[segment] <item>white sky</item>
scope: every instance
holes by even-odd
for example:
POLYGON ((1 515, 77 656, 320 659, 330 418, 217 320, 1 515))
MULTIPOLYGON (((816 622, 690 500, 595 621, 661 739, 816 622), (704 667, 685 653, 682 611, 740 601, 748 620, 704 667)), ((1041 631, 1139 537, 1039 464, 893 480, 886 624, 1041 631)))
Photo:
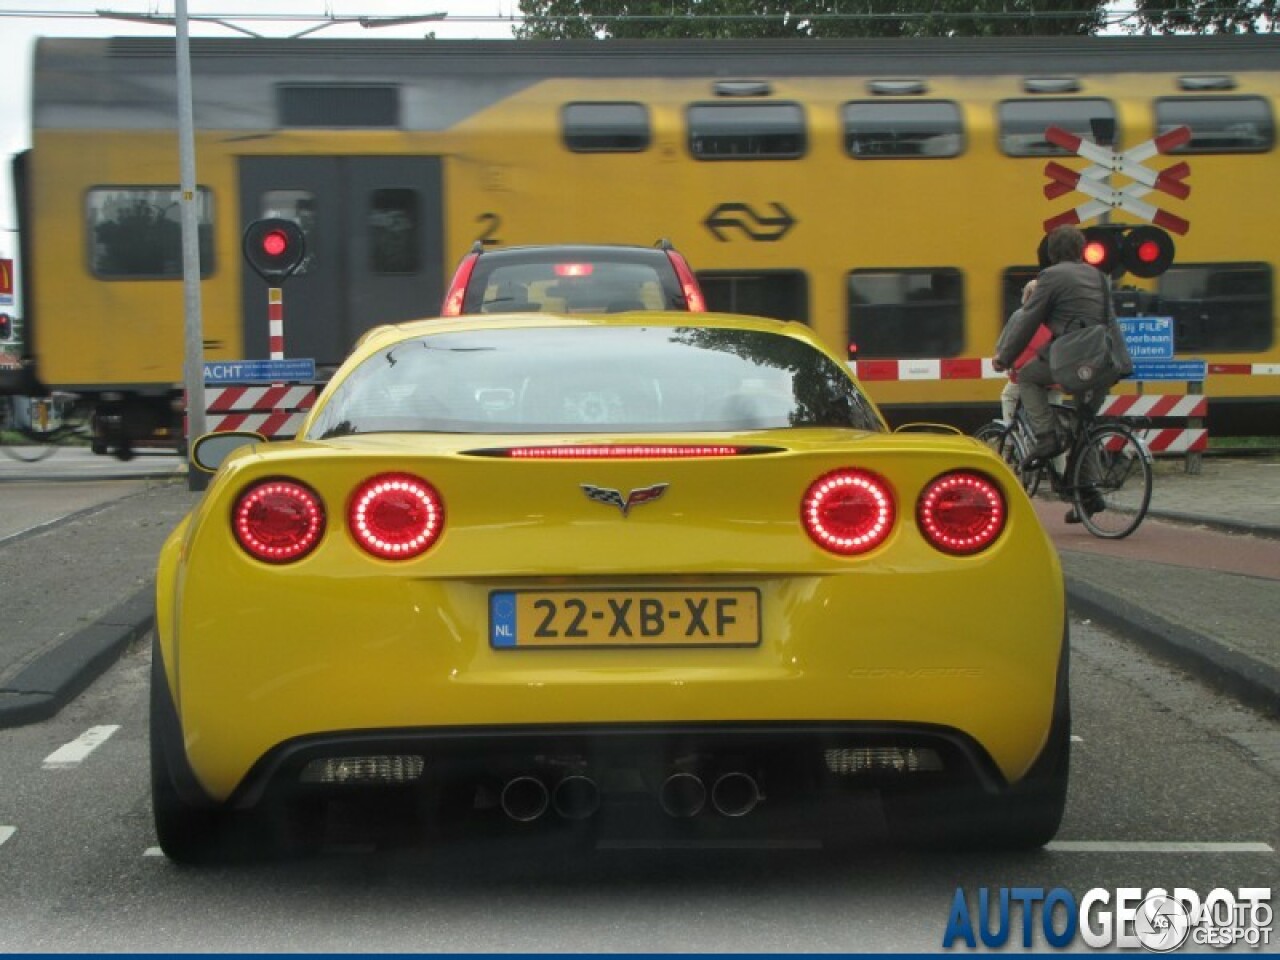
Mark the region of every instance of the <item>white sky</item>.
MULTIPOLYGON (((11 198, 11 155, 30 146, 30 104, 31 58, 36 36, 173 36, 173 28, 97 18, 91 12, 98 9, 137 14, 174 15, 174 0, 0 0, 0 162, 0 258, 17 255, 16 216, 11 198), (8 16, 11 11, 44 16, 8 16)), ((420 38, 430 31, 440 38, 488 37, 510 38, 513 17, 519 13, 518 0, 188 0, 188 18, 218 15, 267 37, 289 36, 316 24, 309 22, 284 22, 235 19, 235 13, 342 18, 346 17, 407 16, 446 12, 446 20, 403 27, 366 29, 357 24, 329 26, 313 35, 319 37, 420 38)), ((237 31, 192 20, 190 36, 245 36, 237 31)))

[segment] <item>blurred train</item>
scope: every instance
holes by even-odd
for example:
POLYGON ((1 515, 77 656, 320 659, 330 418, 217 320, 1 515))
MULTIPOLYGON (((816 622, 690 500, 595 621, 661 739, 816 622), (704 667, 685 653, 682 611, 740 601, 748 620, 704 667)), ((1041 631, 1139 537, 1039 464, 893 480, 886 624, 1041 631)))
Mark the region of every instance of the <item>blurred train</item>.
MULTIPOLYGON (((1045 137, 1051 125, 1092 140, 1103 130, 1121 151, 1184 124, 1192 139, 1147 165, 1188 162, 1190 196, 1146 198, 1190 223, 1171 268, 1151 280, 1122 279, 1147 312, 1174 317, 1177 357, 1207 359, 1211 433, 1274 433, 1280 420, 1275 272, 1280 256, 1280 164, 1275 145, 1275 110, 1280 91, 1280 36, 1207 36, 827 41, 469 41, 199 39, 191 41, 205 360, 262 359, 268 357, 267 291, 240 256, 245 224, 268 215, 296 220, 308 236, 308 259, 285 287, 285 356, 313 359, 322 375, 373 325, 438 313, 447 277, 473 244, 646 243, 669 237, 697 271, 710 307, 809 323, 836 349, 856 345, 858 359, 918 360, 925 374, 868 384, 891 420, 925 419, 972 425, 994 410, 999 382, 963 376, 930 377, 931 363, 987 357, 1035 262, 1043 221, 1087 200, 1081 193, 1047 200, 1043 190, 1048 159, 1080 170, 1086 163, 1045 137)), ((41 39, 34 53, 32 148, 15 159, 28 356, 23 374, 5 373, 0 389, 61 389, 94 398, 104 447, 180 440, 184 334, 179 219, 174 42, 166 39, 41 39)))

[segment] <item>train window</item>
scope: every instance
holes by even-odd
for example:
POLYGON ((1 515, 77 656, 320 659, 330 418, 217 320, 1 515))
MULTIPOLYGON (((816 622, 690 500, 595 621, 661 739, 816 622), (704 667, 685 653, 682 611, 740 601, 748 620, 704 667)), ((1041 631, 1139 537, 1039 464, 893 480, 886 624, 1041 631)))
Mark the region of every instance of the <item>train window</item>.
POLYGON ((848 341, 856 346, 858 358, 925 358, 958 356, 964 347, 964 317, 963 276, 958 269, 946 267, 906 270, 854 270, 848 274, 848 341))
POLYGON ((1274 342, 1273 324, 1274 290, 1272 269, 1265 263, 1215 263, 1211 264, 1174 264, 1158 281, 1161 314, 1173 317, 1175 346, 1178 353, 1199 352, 1251 352, 1271 349, 1274 342))
POLYGON ((377 189, 371 194, 368 218, 370 269, 373 274, 413 274, 419 272, 421 265, 419 238, 420 230, 419 197, 417 191, 404 188, 377 189))
POLYGON ((264 218, 280 218, 290 220, 298 224, 302 229, 307 241, 307 253, 299 267, 294 271, 293 276, 305 275, 313 264, 319 245, 316 238, 317 220, 317 207, 315 195, 309 191, 294 189, 269 190, 261 195, 260 216, 264 218))
POLYGON ((1072 155, 1069 151, 1049 143, 1045 138, 1045 131, 1050 126, 1056 126, 1078 136, 1097 141, 1092 121, 1099 120, 1115 125, 1115 111, 1111 102, 1101 99, 1038 99, 1008 100, 999 104, 999 145, 1006 154, 1012 156, 1035 156, 1072 155))
POLYGON ((958 156, 963 146, 961 113, 957 104, 946 101, 878 101, 846 103, 843 108, 844 136, 846 151, 850 156, 861 159, 920 157, 930 158, 958 156))
POLYGON ((1169 152, 1187 154, 1267 152, 1273 147, 1275 136, 1274 118, 1268 101, 1260 97, 1178 97, 1157 99, 1155 113, 1158 134, 1181 125, 1190 126, 1192 137, 1188 143, 1169 152))
POLYGON ((646 107, 638 103, 623 103, 567 103, 562 112, 562 136, 566 147, 573 152, 641 152, 648 148, 651 138, 649 118, 646 107))
POLYGON ((688 107, 688 141, 690 153, 698 160, 726 160, 795 159, 804 155, 807 145, 803 110, 798 103, 695 104, 688 107))
POLYGON ((400 121, 400 91, 398 86, 368 84, 300 84, 277 86, 277 104, 280 127, 398 128, 400 121))
POLYGON ((798 270, 764 270, 760 271, 715 270, 697 272, 697 277, 704 294, 708 311, 744 314, 788 321, 808 322, 808 286, 806 273, 798 270))
MULTIPOLYGON (((180 218, 180 192, 178 186, 116 186, 104 185, 92 188, 86 192, 85 209, 90 269, 94 276, 108 280, 176 279, 182 277, 182 248, 180 218)), ((199 187, 196 200, 201 276, 209 276, 214 272, 213 221, 213 196, 209 188, 199 187)))
POLYGON ((1005 270, 1002 277, 1002 314, 1000 320, 1000 326, 1007 324, 1009 317, 1022 305, 1022 290, 1027 282, 1038 277, 1041 269, 1037 266, 1015 266, 1005 270))

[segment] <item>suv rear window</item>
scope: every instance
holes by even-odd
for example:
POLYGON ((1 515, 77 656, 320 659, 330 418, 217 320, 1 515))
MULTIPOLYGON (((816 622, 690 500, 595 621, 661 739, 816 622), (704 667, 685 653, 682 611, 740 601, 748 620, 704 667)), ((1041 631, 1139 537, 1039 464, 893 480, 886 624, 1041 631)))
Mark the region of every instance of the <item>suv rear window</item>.
POLYGON ((581 313, 606 313, 639 310, 684 310, 686 306, 675 271, 664 251, 643 249, 619 251, 577 251, 567 248, 562 251, 505 251, 482 254, 476 263, 463 304, 464 314, 528 312, 581 313))

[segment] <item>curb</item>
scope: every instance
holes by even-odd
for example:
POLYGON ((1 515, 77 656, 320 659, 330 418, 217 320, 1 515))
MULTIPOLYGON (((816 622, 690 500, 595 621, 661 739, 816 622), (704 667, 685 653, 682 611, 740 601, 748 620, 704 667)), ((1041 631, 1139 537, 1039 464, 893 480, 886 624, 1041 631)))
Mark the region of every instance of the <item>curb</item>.
POLYGON ((1280 670, 1161 617, 1130 602, 1082 581, 1067 576, 1068 607, 1071 614, 1095 620, 1123 634, 1156 655, 1193 670, 1198 678, 1214 685, 1243 702, 1274 716, 1280 716, 1280 670))
POLYGON ((0 688, 0 728, 26 725, 51 718, 112 665, 129 645, 149 631, 154 625, 154 584, 149 584, 91 624, 72 635, 25 667, 10 681, 0 688))
POLYGON ((1280 539, 1280 527, 1267 524, 1252 524, 1228 519, 1168 510, 1149 509, 1147 516, 1185 525, 1200 526, 1230 534, 1257 536, 1272 539, 1280 539))

